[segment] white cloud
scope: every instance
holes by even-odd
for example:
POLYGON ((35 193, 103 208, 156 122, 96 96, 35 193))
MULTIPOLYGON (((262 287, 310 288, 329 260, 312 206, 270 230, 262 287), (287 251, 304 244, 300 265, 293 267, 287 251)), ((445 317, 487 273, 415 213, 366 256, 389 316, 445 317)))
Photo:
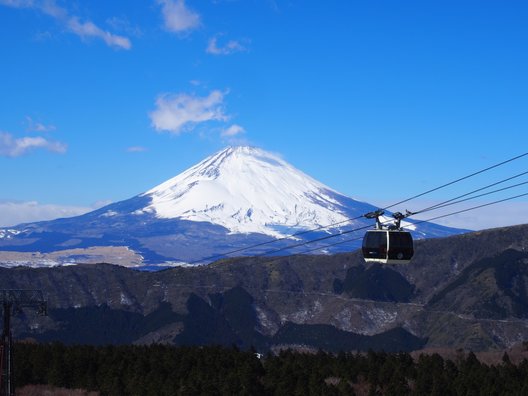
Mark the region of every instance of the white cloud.
POLYGON ((30 137, 14 138, 10 133, 0 133, 0 156, 15 157, 21 156, 34 149, 40 148, 57 153, 66 153, 67 145, 63 143, 46 139, 42 137, 30 137))
POLYGON ((66 9, 61 7, 56 4, 55 0, 0 0, 0 5, 3 5, 16 8, 28 8, 37 10, 47 15, 52 17, 60 22, 70 31, 83 39, 92 38, 97 38, 103 40, 108 46, 126 49, 131 49, 131 43, 129 39, 123 36, 113 34, 102 29, 92 22, 88 21, 82 22, 78 16, 70 15, 66 9))
POLYGON ((186 7, 184 0, 158 0, 158 4, 162 5, 162 12, 166 29, 173 32, 182 33, 198 28, 201 24, 200 15, 192 10, 186 7))
POLYGON ((233 124, 222 132, 221 135, 221 136, 226 137, 232 137, 241 134, 245 132, 245 129, 239 125, 235 124, 233 124))
POLYGON ((132 146, 127 148, 127 152, 137 153, 138 152, 144 152, 148 149, 142 146, 132 146))
POLYGON ((156 109, 149 114, 153 127, 159 131, 168 131, 175 134, 179 134, 185 131, 190 131, 198 124, 210 121, 226 121, 230 118, 224 113, 223 103, 224 93, 218 90, 213 90, 207 97, 199 97, 187 94, 170 94, 160 95, 156 101, 156 109))
POLYGON ((81 22, 78 17, 69 17, 67 21, 67 25, 70 30, 81 37, 81 38, 94 37, 101 39, 108 45, 113 47, 117 47, 125 49, 131 49, 131 43, 129 39, 125 37, 113 34, 103 30, 90 21, 85 22, 81 22))
POLYGON ((67 206, 50 204, 41 204, 35 201, 25 202, 5 202, 0 201, 0 227, 8 227, 23 223, 50 220, 58 218, 75 216, 83 214, 94 209, 90 207, 67 206))
POLYGON ((111 17, 106 20, 106 24, 110 26, 113 30, 125 33, 130 36, 139 37, 143 36, 143 31, 139 27, 132 24, 127 18, 121 17, 111 17))
POLYGON ((240 41, 233 40, 229 40, 224 46, 218 46, 218 37, 214 37, 209 40, 206 50, 207 53, 217 55, 227 55, 232 54, 238 52, 244 52, 248 49, 242 45, 240 41))
POLYGON ((57 128, 53 125, 46 125, 42 123, 35 121, 30 117, 26 115, 27 126, 26 130, 33 132, 50 132, 55 130, 57 128))

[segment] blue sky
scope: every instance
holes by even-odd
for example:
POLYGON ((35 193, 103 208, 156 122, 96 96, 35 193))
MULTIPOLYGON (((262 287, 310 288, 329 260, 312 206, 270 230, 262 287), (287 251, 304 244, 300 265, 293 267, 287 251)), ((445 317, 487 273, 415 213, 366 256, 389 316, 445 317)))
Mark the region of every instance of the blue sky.
MULTIPOLYGON (((229 144, 251 144, 280 154, 293 165, 342 193, 382 206, 421 192, 527 151, 528 101, 528 5, 521 1, 368 1, 194 0, 103 0, 81 1, 37 0, 0 0, 0 167, 3 171, 0 193, 0 226, 73 214, 140 194, 229 144)), ((528 222, 528 201, 525 197, 503 205, 442 220, 444 224, 475 229, 528 222)), ((485 175, 438 192, 405 207, 411 210, 447 199, 528 169, 527 157, 485 175)), ((526 186, 489 197, 489 201, 527 192, 526 186)))

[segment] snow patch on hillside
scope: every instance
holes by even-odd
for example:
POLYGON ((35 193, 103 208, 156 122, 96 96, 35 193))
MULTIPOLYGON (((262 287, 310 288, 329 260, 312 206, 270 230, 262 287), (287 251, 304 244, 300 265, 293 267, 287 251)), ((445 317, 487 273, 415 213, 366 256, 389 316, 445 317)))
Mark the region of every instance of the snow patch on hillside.
POLYGON ((0 239, 10 239, 15 236, 21 233, 22 231, 17 230, 13 229, 0 229, 0 239))

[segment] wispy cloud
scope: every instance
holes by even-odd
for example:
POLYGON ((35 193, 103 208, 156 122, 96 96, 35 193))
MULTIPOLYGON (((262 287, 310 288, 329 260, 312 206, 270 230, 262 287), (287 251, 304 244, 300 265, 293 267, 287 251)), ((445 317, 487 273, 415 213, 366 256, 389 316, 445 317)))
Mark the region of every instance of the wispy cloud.
POLYGON ((12 7, 19 8, 28 8, 33 6, 35 2, 34 0, 0 0, 0 4, 12 7))
POLYGON ((143 36, 143 32, 140 27, 132 24, 127 18, 123 17, 111 17, 106 20, 106 24, 112 28, 115 31, 121 32, 134 37, 139 37, 143 36))
POLYGON ((218 41, 218 35, 210 39, 207 46, 206 51, 207 53, 215 55, 227 55, 239 52, 246 52, 247 48, 243 45, 241 41, 234 40, 230 40, 222 46, 219 46, 218 41))
POLYGON ((0 0, 0 5, 16 8, 24 8, 33 9, 43 13, 55 19, 65 26, 68 30, 77 35, 83 39, 96 38, 103 40, 106 44, 112 47, 124 49, 131 49, 131 42, 127 37, 116 35, 102 29, 91 21, 83 21, 77 16, 70 14, 66 8, 61 7, 56 4, 55 0, 0 0))
POLYGON ((184 0, 158 0, 158 4, 161 4, 165 28, 170 31, 177 33, 184 33, 198 28, 201 24, 201 20, 200 15, 186 6, 184 0))
POLYGON ((279 6, 275 0, 268 0, 268 2, 267 2, 272 10, 277 13, 280 12, 279 6))
POLYGON ((108 45, 114 47, 118 47, 124 49, 131 49, 131 43, 129 39, 125 37, 113 34, 103 30, 90 21, 86 22, 82 22, 76 17, 70 17, 67 22, 67 25, 71 31, 78 35, 82 38, 95 37, 101 39, 108 45))
POLYGON ((127 152, 136 153, 143 152, 147 151, 147 148, 142 146, 131 146, 126 149, 127 152))
POLYGON ((160 95, 156 101, 156 109, 149 114, 153 127, 159 131, 166 131, 177 134, 194 129, 198 124, 210 121, 227 121, 230 117, 224 113, 224 93, 218 90, 213 90, 207 97, 200 97, 183 93, 177 94, 168 94, 160 95))
POLYGON ((239 125, 235 124, 232 125, 223 131, 222 130, 221 136, 226 137, 232 137, 238 135, 239 135, 245 132, 245 129, 239 125))
POLYGON ((40 122, 34 121, 31 117, 27 116, 26 115, 26 119, 27 125, 26 130, 32 132, 50 132, 55 130, 57 128, 53 125, 46 125, 40 122))
POLYGON ((50 204, 41 204, 35 201, 23 202, 0 201, 0 227, 7 227, 30 222, 50 220, 58 218, 77 216, 88 212, 94 209, 93 207, 70 206, 50 204))
POLYGON ((42 137, 28 137, 14 138, 10 133, 0 132, 0 156, 13 157, 17 157, 26 154, 35 149, 43 149, 57 153, 65 153, 67 149, 67 145, 63 143, 46 139, 42 137))

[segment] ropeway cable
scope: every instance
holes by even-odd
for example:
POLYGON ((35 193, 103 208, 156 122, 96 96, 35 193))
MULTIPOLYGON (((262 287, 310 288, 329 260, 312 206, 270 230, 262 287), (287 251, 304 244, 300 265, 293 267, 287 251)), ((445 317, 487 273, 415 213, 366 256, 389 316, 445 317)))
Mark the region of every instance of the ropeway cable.
MULTIPOLYGON (((457 200, 458 198, 465 197, 474 193, 508 181, 526 174, 528 173, 528 171, 499 181, 449 200, 443 202, 412 213, 412 215, 423 213, 450 206, 484 196, 503 191, 520 186, 528 184, 528 181, 520 183, 474 196, 463 199, 457 200)), ((342 231, 338 233, 329 235, 323 237, 308 241, 301 242, 281 248, 264 252, 253 257, 261 257, 302 246, 312 243, 318 242, 366 229, 371 227, 371 225, 367 225, 350 230, 342 231)), ((348 242, 363 239, 360 237, 340 242, 319 247, 302 252, 303 254, 348 242)), ((413 225, 418 224, 451 215, 451 214, 427 220, 420 220, 413 223, 413 225)), ((392 223, 393 219, 382 222, 380 223, 382 224, 392 223)), ((473 207, 473 208, 476 209, 482 206, 473 207)), ((492 203, 503 202, 501 201, 497 201, 492 203)), ((461 213, 462 212, 456 212, 452 214, 461 213)), ((488 204, 483 205, 487 206, 488 204)))
MULTIPOLYGON (((371 227, 371 224, 350 230, 343 231, 339 233, 330 235, 312 240, 302 242, 266 252, 253 257, 260 257, 265 256, 282 251, 287 250, 328 239, 359 231, 371 227)), ((421 220, 411 223, 414 225, 420 224, 426 222, 441 218, 475 209, 513 199, 523 196, 528 195, 527 193, 512 197, 477 206, 459 211, 425 220, 421 220)), ((434 210, 466 201, 512 188, 522 185, 528 184, 528 182, 524 182, 501 189, 492 191, 487 193, 472 197, 433 208, 429 208, 411 213, 414 214, 421 213, 434 210)), ((304 253, 329 247, 356 240, 362 239, 362 237, 347 240, 306 251, 304 253)), ((381 222, 380 224, 392 223, 393 219, 381 222)))
POLYGON ((513 188, 528 184, 528 181, 520 183, 514 185, 495 190, 492 191, 467 198, 440 205, 437 205, 433 207, 427 208, 418 212, 413 212, 412 215, 418 214, 438 209, 464 202, 474 199, 478 198, 495 193, 507 190, 513 188))
POLYGON ((470 178, 477 175, 498 167, 515 160, 519 159, 528 155, 528 151, 527 153, 522 154, 504 161, 468 175, 460 178, 453 181, 432 189, 420 194, 418 194, 412 197, 401 201, 386 208, 387 209, 391 207, 396 206, 422 196, 441 189, 459 182, 470 178))
POLYGON ((214 255, 191 262, 188 264, 194 264, 199 262, 206 261, 226 256, 243 251, 270 244, 289 239, 305 234, 310 233, 324 229, 333 227, 340 224, 349 222, 363 218, 363 214, 354 218, 348 218, 345 220, 339 222, 333 223, 329 225, 321 226, 311 229, 302 231, 267 241, 240 248, 219 254, 214 255))
MULTIPOLYGON (((293 238, 297 236, 325 229, 334 227, 341 224, 351 222, 365 216, 361 215, 353 218, 349 218, 323 226, 319 226, 315 228, 298 232, 278 238, 244 247, 213 255, 190 262, 189 264, 194 264, 206 261, 214 260, 219 258, 226 257, 232 254, 252 249, 285 240, 293 238)), ((450 182, 411 197, 388 206, 380 210, 386 210, 393 207, 438 190, 483 173, 490 170, 514 161, 523 157, 528 156, 528 152, 527 152, 514 157, 465 176, 457 179, 450 182)), ((259 257, 266 254, 266 253, 255 256, 259 257)), ((325 236, 322 240, 332 236, 325 236)), ((342 234, 331 234, 338 236, 342 234)), ((286 248, 278 249, 281 251, 286 248)), ((514 178, 520 176, 520 175, 512 177, 514 178)), ((313 240, 318 241, 319 239, 313 240)))
MULTIPOLYGON (((440 219, 446 217, 474 210, 514 199, 525 196, 528 196, 528 193, 524 193, 515 196, 472 207, 447 214, 442 215, 430 218, 426 220, 420 220, 413 223, 415 225, 440 219)), ((306 254, 311 252, 351 242, 362 239, 362 237, 355 238, 349 239, 320 247, 318 247, 304 251, 297 254, 306 254)), ((356 231, 361 229, 357 229, 355 230, 351 230, 351 232, 356 231)), ((305 244, 311 243, 309 240, 305 244)), ((387 221, 383 223, 391 222, 387 221)))
POLYGON ((226 257, 232 254, 252 249, 281 241, 286 240, 305 234, 328 228, 330 228, 340 224, 349 222, 363 218, 363 214, 354 218, 349 218, 345 220, 328 225, 315 228, 303 231, 278 238, 244 247, 233 250, 226 252, 217 254, 207 257, 192 261, 188 264, 194 264, 206 261, 214 260, 219 258, 226 257))
MULTIPOLYGON (((462 198, 475 193, 492 187, 514 179, 524 175, 528 174, 528 171, 526 171, 516 175, 499 181, 488 185, 484 187, 474 190, 470 192, 451 199, 431 206, 416 212, 413 212, 413 215, 425 212, 450 205, 449 203, 457 200, 458 199, 462 198)), ((526 184, 526 183, 522 183, 491 192, 492 193, 501 191, 521 185, 526 184)), ((467 199, 454 202, 457 203, 461 202, 483 196, 489 194, 482 194, 477 196, 471 197, 467 199)))

